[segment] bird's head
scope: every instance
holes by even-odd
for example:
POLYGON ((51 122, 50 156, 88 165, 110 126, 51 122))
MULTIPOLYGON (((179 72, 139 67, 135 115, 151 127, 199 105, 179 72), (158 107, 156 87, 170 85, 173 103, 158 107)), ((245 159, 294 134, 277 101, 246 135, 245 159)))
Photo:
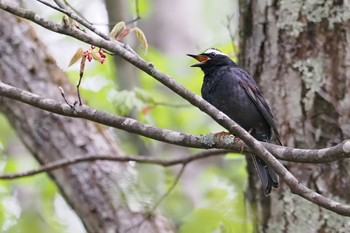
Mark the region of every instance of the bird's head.
POLYGON ((233 65, 235 64, 227 55, 223 53, 219 50, 214 48, 210 48, 199 54, 198 55, 188 54, 187 55, 195 59, 200 62, 190 66, 193 67, 200 67, 205 73, 205 71, 216 67, 229 65, 233 65))

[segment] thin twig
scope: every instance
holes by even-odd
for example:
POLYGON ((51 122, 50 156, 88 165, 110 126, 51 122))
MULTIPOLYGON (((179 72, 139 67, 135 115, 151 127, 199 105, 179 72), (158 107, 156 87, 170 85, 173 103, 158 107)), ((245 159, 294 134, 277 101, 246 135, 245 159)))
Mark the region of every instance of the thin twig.
POLYGON ((44 5, 45 5, 55 10, 64 14, 67 14, 65 13, 67 12, 62 9, 53 5, 52 4, 47 2, 48 1, 39 0, 35 0, 43 4, 44 5))
POLYGON ((188 104, 176 104, 164 102, 153 102, 150 104, 157 106, 162 106, 176 108, 188 108, 193 107, 192 105, 188 104))
POLYGON ((68 7, 83 20, 90 24, 92 23, 88 21, 87 18, 83 17, 85 16, 83 15, 70 4, 67 0, 63 0, 67 7, 68 7))
MULTIPOLYGON (((139 7, 139 1, 137 0, 135 0, 135 7, 136 15, 134 19, 130 20, 125 22, 126 25, 129 25, 135 23, 141 19, 139 7)), ((93 25, 102 26, 108 26, 108 27, 116 25, 119 22, 111 21, 113 22, 105 23, 99 23, 89 22, 93 25)), ((136 25, 137 24, 133 25, 136 26, 136 25)))
POLYGON ((66 5, 65 3, 60 0, 54 0, 55 2, 67 16, 78 22, 78 23, 82 25, 99 36, 106 40, 110 40, 111 38, 106 34, 98 30, 89 22, 78 15, 70 8, 68 7, 71 5, 66 5))
POLYGON ((233 13, 232 15, 228 15, 226 19, 226 22, 223 22, 223 24, 227 30, 228 31, 231 42, 232 48, 234 53, 237 53, 235 43, 235 36, 236 32, 233 32, 231 28, 231 21, 232 21, 234 16, 235 16, 233 13))
POLYGON ((0 179, 8 180, 26 177, 36 175, 43 172, 46 172, 83 162, 102 161, 130 162, 136 162, 144 164, 148 164, 159 165, 165 167, 173 166, 181 164, 184 165, 196 160, 207 158, 212 156, 223 155, 227 153, 227 150, 217 150, 208 150, 196 153, 196 154, 185 156, 182 158, 178 158, 169 160, 158 158, 151 158, 148 156, 123 156, 123 157, 108 155, 98 155, 82 156, 62 159, 54 162, 49 163, 38 168, 29 170, 24 172, 12 173, 4 174, 0 175, 0 179))
POLYGON ((186 166, 189 163, 184 163, 175 178, 171 186, 160 198, 154 205, 145 218, 138 223, 135 224, 126 230, 126 232, 127 232, 137 227, 141 227, 143 223, 144 223, 148 220, 153 216, 155 211, 161 203, 174 189, 178 183, 184 171, 186 166))
POLYGON ((61 95, 63 98, 66 104, 68 104, 73 110, 76 103, 72 104, 66 99, 64 91, 62 87, 59 87, 59 88, 61 95))
POLYGON ((180 170, 176 176, 171 186, 170 187, 160 198, 154 205, 150 212, 151 215, 161 203, 174 189, 178 183, 186 167, 186 166, 190 161, 187 162, 182 164, 182 166, 180 170))
POLYGON ((134 27, 135 25, 136 27, 136 22, 140 20, 141 19, 140 15, 139 6, 139 1, 137 0, 135 0, 135 7, 136 15, 135 19, 134 19, 130 21, 126 22, 126 26, 127 25, 135 23, 134 27))

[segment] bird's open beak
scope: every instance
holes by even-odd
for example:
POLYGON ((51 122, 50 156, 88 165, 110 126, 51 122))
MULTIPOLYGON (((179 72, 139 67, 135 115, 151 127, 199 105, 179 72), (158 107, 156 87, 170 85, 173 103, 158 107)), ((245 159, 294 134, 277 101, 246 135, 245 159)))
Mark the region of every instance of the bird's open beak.
POLYGON ((187 56, 189 56, 197 60, 198 61, 200 62, 198 63, 197 63, 191 66, 192 67, 199 67, 204 64, 204 63, 210 59, 208 56, 201 54, 195 55, 191 54, 187 54, 187 56))

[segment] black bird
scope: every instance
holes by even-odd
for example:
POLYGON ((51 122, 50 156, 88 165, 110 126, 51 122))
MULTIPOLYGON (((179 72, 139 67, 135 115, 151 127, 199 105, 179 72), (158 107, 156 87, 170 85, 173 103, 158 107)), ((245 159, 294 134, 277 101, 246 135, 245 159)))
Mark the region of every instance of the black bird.
MULTIPOLYGON (((273 116, 269 107, 266 101, 263 97, 255 81, 248 72, 241 68, 226 55, 213 47, 198 55, 186 54, 200 62, 191 66, 194 67, 200 67, 204 73, 204 79, 201 91, 203 98, 236 122, 243 128, 251 133, 253 137, 260 141, 269 142, 273 132, 278 141, 282 145, 280 137, 277 131, 273 116)), ((278 188, 279 184, 277 174, 270 168, 269 168, 263 160, 256 156, 251 154, 255 166, 262 183, 265 195, 269 195, 273 187, 278 188)))

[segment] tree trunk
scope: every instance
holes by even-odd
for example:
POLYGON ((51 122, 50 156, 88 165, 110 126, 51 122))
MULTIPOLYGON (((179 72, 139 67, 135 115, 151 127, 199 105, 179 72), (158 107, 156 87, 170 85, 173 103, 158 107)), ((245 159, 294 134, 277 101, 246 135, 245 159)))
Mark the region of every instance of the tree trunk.
MULTIPOLYGON (((131 229, 127 232, 173 232, 168 221, 160 216, 156 215, 149 220, 145 220, 146 215, 142 202, 149 198, 138 191, 136 181, 137 175, 134 169, 127 163, 120 163, 101 161, 98 162, 83 163, 55 170, 49 173, 67 201, 80 217, 88 232, 126 232, 126 229, 131 229), (134 205, 140 203, 139 207, 134 205), (132 202, 133 206, 128 205, 132 202), (144 219, 143 223, 139 224, 144 219)), ((76 156, 106 154, 119 156, 123 154, 106 129, 88 121, 58 116, 0 96, 0 111, 4 113, 22 141, 29 150, 41 164, 46 164, 57 160, 76 156)), ((69 99, 76 98, 75 90, 69 83, 64 73, 57 67, 53 58, 48 54, 46 49, 27 21, 15 17, 7 13, 0 12, 0 77, 2 82, 24 89, 45 97, 63 101, 58 86, 64 89, 69 99)))
MULTIPOLYGON (((279 126, 279 131, 284 141, 287 146, 305 148, 320 148, 334 145, 350 137, 350 65, 350 43, 349 7, 344 1, 325 1, 321 3, 317 1, 255 1, 240 1, 240 9, 241 63, 253 76, 258 82, 274 113, 279 126)), ((251 183, 249 193, 258 194, 248 196, 252 206, 256 206, 257 228, 258 232, 347 232, 349 228, 348 219, 321 208, 291 193, 288 187, 282 183, 281 187, 268 198, 264 197, 261 192, 257 192, 257 186, 254 179, 250 179, 251 183)), ((304 184, 322 194, 344 203, 350 203, 348 192, 350 188, 348 171, 350 167, 349 161, 346 160, 323 165, 285 163, 286 167, 304 184)))

